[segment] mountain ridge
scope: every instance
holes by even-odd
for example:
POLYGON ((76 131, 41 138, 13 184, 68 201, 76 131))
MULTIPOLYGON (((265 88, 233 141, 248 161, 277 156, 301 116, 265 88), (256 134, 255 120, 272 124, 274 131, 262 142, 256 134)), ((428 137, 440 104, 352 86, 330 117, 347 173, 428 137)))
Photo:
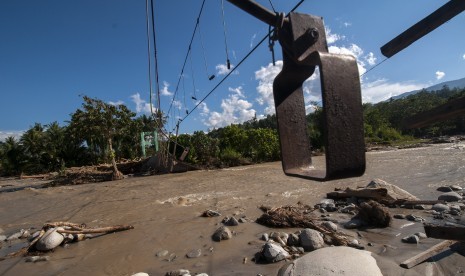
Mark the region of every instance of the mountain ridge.
POLYGON ((417 90, 409 91, 410 92, 405 92, 396 96, 391 97, 389 100, 393 99, 394 100, 398 99, 402 99, 408 96, 416 94, 424 90, 428 91, 426 92, 431 92, 439 90, 446 86, 450 89, 454 89, 456 88, 461 89, 465 88, 465 77, 460 79, 442 82, 443 83, 436 84, 429 87, 417 90))

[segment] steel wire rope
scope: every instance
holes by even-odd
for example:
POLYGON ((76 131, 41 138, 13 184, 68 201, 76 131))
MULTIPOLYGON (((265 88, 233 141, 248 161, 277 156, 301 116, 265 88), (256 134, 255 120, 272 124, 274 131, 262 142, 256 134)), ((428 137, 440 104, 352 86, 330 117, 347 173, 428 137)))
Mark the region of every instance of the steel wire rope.
POLYGON ((193 42, 195 35, 197 29, 199 24, 199 18, 200 18, 204 7, 205 1, 206 0, 203 0, 198 16, 196 22, 194 29, 188 48, 187 53, 185 57, 181 72, 181 74, 179 77, 174 94, 167 113, 169 114, 173 105, 174 100, 178 91, 180 82, 181 81, 181 77, 184 71, 184 69, 186 65, 189 54, 191 50, 191 46, 193 42))
MULTIPOLYGON (((162 115, 160 114, 161 102, 160 93, 159 72, 158 61, 157 54, 156 33, 155 23, 154 16, 154 0, 151 0, 151 9, 152 29, 153 44, 154 52, 155 73, 157 88, 157 115, 162 115)), ((151 112, 153 117, 152 105, 152 101, 150 100, 151 112)), ((160 124, 158 127, 161 128, 160 124)), ((160 123, 161 125, 161 122, 157 122, 160 123)))
MULTIPOLYGON (((197 99, 196 94, 196 89, 194 73, 193 66, 192 57, 192 53, 189 57, 190 59, 190 63, 191 75, 193 90, 194 98, 197 99)), ((187 109, 187 106, 186 107, 187 109)))
POLYGON ((224 6, 224 0, 221 0, 221 5, 222 17, 223 27, 224 39, 225 47, 227 62, 227 67, 229 71, 231 66, 230 63, 227 42, 226 25, 225 21, 224 6))
POLYGON ((204 46, 202 34, 200 22, 199 23, 198 29, 199 35, 200 43, 202 51, 204 62, 205 67, 205 71, 206 75, 209 80, 213 80, 215 78, 215 74, 209 75, 208 70, 208 65, 206 56, 205 52, 205 48, 204 46))
MULTIPOLYGON (((254 48, 253 48, 240 60, 238 64, 229 71, 210 91, 206 95, 206 96, 199 101, 189 113, 181 119, 179 119, 179 123, 181 123, 199 107, 214 91, 231 75, 246 59, 250 57, 250 56, 267 38, 274 32, 274 28, 266 34, 257 44, 254 48)), ((294 7, 286 16, 287 17, 288 17, 290 13, 295 11, 305 0, 300 0, 294 7)))

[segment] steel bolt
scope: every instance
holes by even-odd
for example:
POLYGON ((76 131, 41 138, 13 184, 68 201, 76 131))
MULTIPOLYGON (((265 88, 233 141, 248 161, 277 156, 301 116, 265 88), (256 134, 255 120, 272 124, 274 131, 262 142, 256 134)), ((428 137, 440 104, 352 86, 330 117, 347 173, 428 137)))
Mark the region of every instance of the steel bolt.
POLYGON ((315 28, 311 28, 307 30, 307 34, 313 39, 313 42, 316 42, 319 38, 319 33, 317 29, 315 28))

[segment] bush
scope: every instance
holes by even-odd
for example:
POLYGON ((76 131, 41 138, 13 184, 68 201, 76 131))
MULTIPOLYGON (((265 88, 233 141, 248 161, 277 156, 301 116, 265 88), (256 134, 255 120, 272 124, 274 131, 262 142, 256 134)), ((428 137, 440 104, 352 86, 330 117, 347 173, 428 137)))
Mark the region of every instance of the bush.
POLYGON ((233 149, 228 147, 229 148, 224 149, 222 153, 220 155, 220 159, 223 164, 227 166, 238 166, 244 163, 244 159, 242 155, 238 152, 233 149))

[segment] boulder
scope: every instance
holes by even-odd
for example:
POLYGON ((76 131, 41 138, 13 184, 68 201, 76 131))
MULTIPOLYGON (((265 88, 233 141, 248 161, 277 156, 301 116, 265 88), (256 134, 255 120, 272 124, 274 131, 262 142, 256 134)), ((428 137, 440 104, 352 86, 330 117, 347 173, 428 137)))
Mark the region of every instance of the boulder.
POLYGON ((333 276, 333 275, 356 276, 361 275, 382 276, 381 271, 377 265, 375 260, 369 251, 355 249, 348 247, 341 246, 337 247, 328 247, 316 250, 307 254, 302 257, 284 265, 278 272, 278 276, 305 275, 333 276))
POLYGON ((45 232, 45 234, 39 239, 35 245, 36 249, 39 251, 48 251, 53 249, 60 245, 64 240, 64 236, 56 231, 63 228, 57 227, 59 228, 51 228, 45 232))
POLYGON ((307 228, 302 231, 299 236, 300 244, 305 250, 306 251, 312 251, 323 247, 324 245, 324 241, 322 236, 321 233, 315 230, 307 228))
POLYGON ((289 257, 290 256, 288 252, 283 248, 279 245, 275 243, 267 242, 263 247, 261 253, 263 257, 268 263, 272 263, 280 261, 285 259, 289 257))
POLYGON ((387 183, 387 182, 380 179, 374 179, 365 187, 368 188, 383 188, 387 189, 388 192, 386 198, 388 200, 420 200, 417 197, 402 189, 395 185, 387 183))
POLYGON ((432 210, 434 210, 438 212, 448 212, 450 209, 450 207, 444 204, 439 203, 432 205, 432 210))
POLYGON ((462 196, 460 195, 456 192, 446 192, 448 193, 444 193, 438 197, 438 200, 443 200, 447 202, 456 202, 462 199, 462 196))
POLYGON ((219 242, 222 240, 226 240, 231 239, 232 235, 232 232, 227 227, 223 226, 221 226, 216 230, 212 236, 212 239, 215 241, 219 242))

